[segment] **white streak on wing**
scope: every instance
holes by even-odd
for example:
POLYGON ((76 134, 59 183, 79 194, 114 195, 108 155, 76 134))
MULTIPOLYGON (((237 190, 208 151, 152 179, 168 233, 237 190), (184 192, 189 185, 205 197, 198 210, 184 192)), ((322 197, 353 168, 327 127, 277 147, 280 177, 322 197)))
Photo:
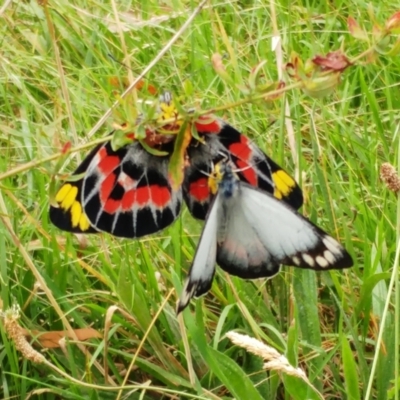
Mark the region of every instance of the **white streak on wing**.
POLYGON ((210 212, 207 218, 199 241, 194 259, 190 270, 188 279, 192 282, 199 281, 211 281, 215 270, 216 259, 217 239, 217 227, 218 223, 217 216, 218 208, 220 200, 220 195, 217 195, 214 201, 210 212))
POLYGON ((322 240, 324 244, 327 248, 333 255, 335 254, 340 255, 342 252, 342 246, 333 238, 327 235, 326 234, 322 240))
POLYGON ((241 186, 242 206, 245 215, 250 224, 256 232, 261 241, 275 259, 281 260, 287 257, 291 257, 299 252, 304 252, 315 247, 320 239, 318 233, 312 224, 298 214, 284 203, 276 199, 267 193, 258 190, 243 184, 241 186))
POLYGON ((331 264, 334 264, 336 260, 334 255, 333 255, 331 251, 327 250, 325 250, 323 254, 324 258, 331 264))
POLYGON ((329 262, 323 257, 321 256, 317 256, 315 260, 316 260, 317 263, 320 267, 325 268, 329 266, 329 262))
POLYGON ((93 158, 88 167, 85 173, 81 195, 81 202, 84 208, 88 202, 92 199, 92 197, 98 194, 100 186, 104 180, 102 175, 98 174, 97 167, 100 161, 100 157, 97 153, 93 158), (84 196, 85 188, 85 179, 90 176, 92 177, 94 176, 96 177, 96 181, 92 188, 90 192, 84 196))

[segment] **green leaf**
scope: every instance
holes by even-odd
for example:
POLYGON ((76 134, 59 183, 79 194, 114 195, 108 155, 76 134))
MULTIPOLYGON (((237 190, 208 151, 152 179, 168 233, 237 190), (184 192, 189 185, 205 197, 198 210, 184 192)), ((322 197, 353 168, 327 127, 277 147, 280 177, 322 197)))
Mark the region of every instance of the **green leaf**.
POLYGON ((151 154, 157 156, 164 156, 168 155, 168 152, 164 151, 157 150, 157 149, 146 144, 146 142, 142 140, 140 140, 140 142, 144 149, 151 154))
POLYGON ((300 270, 296 269, 294 272, 294 277, 293 284, 297 307, 297 319, 301 328, 303 340, 314 346, 321 346, 320 321, 319 321, 317 292, 316 277, 315 272, 307 270, 300 270))
MULTIPOLYGON (((113 151, 116 151, 121 148, 131 143, 132 143, 133 139, 128 137, 128 132, 124 129, 117 129, 113 134, 111 140, 111 147, 113 151)), ((139 138, 136 133, 135 131, 135 138, 139 138)))
POLYGON ((262 400, 261 396, 254 386, 251 380, 235 361, 223 353, 215 349, 207 343, 205 333, 204 318, 200 301, 197 301, 196 308, 196 319, 193 318, 188 309, 184 310, 183 314, 191 336, 199 352, 204 359, 211 373, 213 373, 230 392, 233 397, 238 400, 262 400))
POLYGON ((303 400, 305 399, 310 400, 320 400, 324 398, 305 381, 298 377, 292 376, 285 374, 283 379, 285 388, 294 400, 303 400))
POLYGON ((357 368, 354 355, 351 350, 347 337, 344 334, 342 337, 342 355, 344 374, 346 390, 347 398, 350 400, 356 400, 361 399, 360 395, 359 384, 359 377, 357 372, 357 368))
POLYGON ((298 349, 298 336, 299 338, 298 325, 297 320, 295 320, 293 324, 289 327, 287 341, 287 351, 286 349, 287 354, 286 355, 291 365, 298 365, 298 353, 297 355, 298 349))
POLYGON ((399 38, 386 54, 388 56, 397 56, 400 52, 400 38, 399 38))
POLYGON ((261 400, 262 398, 254 386, 250 379, 238 365, 238 364, 229 357, 222 353, 208 346, 207 356, 205 357, 210 369, 221 381, 228 389, 235 398, 239 400, 246 400, 250 399, 255 400, 261 400))
POLYGON ((260 73, 262 73, 264 65, 266 64, 266 60, 262 60, 256 67, 254 67, 249 75, 248 82, 248 86, 252 92, 253 91, 254 91, 257 85, 259 78, 260 73))

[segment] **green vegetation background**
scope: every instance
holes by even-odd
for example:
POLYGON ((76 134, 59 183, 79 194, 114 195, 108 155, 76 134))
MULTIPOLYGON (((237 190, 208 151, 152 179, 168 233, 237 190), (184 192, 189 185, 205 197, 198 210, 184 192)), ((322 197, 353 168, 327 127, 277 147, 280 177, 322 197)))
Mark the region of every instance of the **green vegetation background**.
MULTIPOLYGON (((67 340, 62 347, 43 351, 47 360, 74 378, 76 382, 23 358, 0 325, 0 399, 80 399, 227 398, 248 399, 376 399, 399 398, 399 286, 395 256, 398 231, 396 195, 388 191, 379 178, 379 167, 384 161, 397 165, 399 140, 400 58, 381 57, 370 63, 362 59, 343 73, 341 82, 333 93, 319 100, 294 89, 273 102, 251 102, 217 113, 253 140, 276 161, 298 177, 306 198, 302 213, 342 242, 356 261, 352 270, 317 273, 284 267, 282 273, 270 281, 247 282, 218 271, 212 290, 205 298, 192 303, 179 322, 175 315, 174 306, 195 251, 201 224, 192 220, 186 209, 177 223, 159 234, 139 240, 119 240, 108 235, 89 236, 79 242, 73 235, 58 231, 48 220, 50 181, 55 171, 55 160, 11 175, 0 181, 0 308, 6 309, 16 302, 23 309, 19 323, 30 331, 66 330, 62 315, 73 329, 92 327, 102 333, 107 326, 108 340, 95 339, 78 345, 67 340), (293 366, 302 368, 315 389, 300 380, 278 372, 264 371, 262 360, 233 345, 224 336, 231 329, 259 339, 285 355, 293 366), (289 146, 284 104, 288 102, 299 159, 297 172, 289 146), (56 303, 38 286, 34 270, 44 279, 56 303), (127 387, 120 392, 114 388, 123 384, 127 387)), ((187 19, 197 2, 165 1, 121 1, 117 3, 60 0, 44 6, 35 1, 6 2, 0 16, 0 174, 58 152, 69 140, 74 147, 104 136, 126 113, 122 106, 91 139, 86 135, 124 89, 110 85, 110 76, 125 80, 129 71, 109 57, 129 63, 135 77, 146 67, 187 19), (118 18, 124 32, 118 33, 118 18)), ((274 23, 282 37, 283 61, 287 63, 293 50, 304 60, 342 48, 351 59, 364 51, 369 45, 349 35, 346 19, 351 15, 371 33, 373 26, 370 10, 381 24, 397 10, 387 3, 295 1, 276 1, 273 15, 269 1, 210 1, 172 47, 145 78, 154 85, 181 95, 189 80, 204 109, 228 105, 244 98, 239 89, 222 81, 211 66, 211 55, 221 53, 229 76, 240 86, 255 66, 265 59, 263 80, 278 80, 276 53, 270 48, 274 23)), ((88 149, 69 157, 61 172, 72 172, 88 149)))

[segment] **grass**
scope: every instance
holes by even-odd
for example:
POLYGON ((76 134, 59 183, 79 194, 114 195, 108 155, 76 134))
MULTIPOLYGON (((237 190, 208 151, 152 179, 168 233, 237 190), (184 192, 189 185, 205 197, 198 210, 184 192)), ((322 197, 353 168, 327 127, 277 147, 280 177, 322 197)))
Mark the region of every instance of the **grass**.
MULTIPOLYGON (((306 200, 301 212, 342 242, 356 260, 352 270, 317 273, 284 267, 280 275, 269 281, 246 282, 218 271, 211 292, 203 299, 193 302, 180 321, 175 314, 175 303, 194 254, 201 226, 184 210, 179 221, 165 231, 138 241, 119 240, 108 235, 89 236, 80 240, 51 226, 48 217, 50 181, 57 168, 55 160, 37 163, 59 152, 68 140, 75 148, 107 134, 113 122, 120 123, 130 117, 121 105, 93 137, 88 134, 125 88, 110 85, 110 76, 123 82, 129 74, 139 75, 187 20, 195 2, 171 2, 161 7, 157 1, 117 3, 119 19, 128 29, 120 34, 112 4, 91 1, 67 2, 62 0, 44 7, 34 2, 13 2, 2 12, 0 80, 0 175, 22 165, 23 172, 13 173, 0 181, 0 306, 4 311, 16 303, 23 309, 18 323, 30 331, 50 332, 90 327, 107 335, 106 340, 68 341, 43 352, 46 364, 34 364, 19 352, 0 324, 0 398, 77 399, 219 398, 256 399, 400 399, 398 255, 399 205, 396 198, 379 179, 379 167, 384 161, 399 165, 399 58, 383 55, 371 63, 361 59, 342 74, 341 82, 332 94, 316 99, 295 88, 273 102, 246 102, 233 108, 228 106, 245 98, 237 86, 225 83, 213 69, 210 60, 213 53, 225 55, 224 62, 231 79, 237 85, 245 83, 252 69, 265 59, 264 80, 277 81, 276 53, 270 49, 274 23, 282 39, 284 63, 295 51, 303 61, 343 47, 352 60, 370 45, 349 35, 346 19, 350 15, 371 32, 371 8, 381 24, 397 10, 392 6, 374 0, 368 7, 363 3, 275 2, 275 14, 269 2, 212 2, 201 12, 145 77, 151 84, 181 94, 190 82, 204 109, 225 106, 218 114, 246 134, 281 165, 297 176, 306 200), (232 330, 254 337, 284 354, 292 366, 303 369, 309 382, 276 370, 264 371, 262 358, 231 344, 224 334, 232 330), (289 105, 297 159, 293 159, 289 144, 285 102, 289 105), (113 61, 109 54, 131 66, 131 71, 113 61)), ((71 172, 87 152, 87 148, 64 161, 62 173, 71 172)))

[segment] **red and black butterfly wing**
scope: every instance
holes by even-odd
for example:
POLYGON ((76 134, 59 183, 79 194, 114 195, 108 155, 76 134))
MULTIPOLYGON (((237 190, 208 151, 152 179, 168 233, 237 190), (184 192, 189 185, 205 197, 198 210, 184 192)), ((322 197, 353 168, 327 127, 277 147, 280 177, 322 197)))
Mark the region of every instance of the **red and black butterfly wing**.
POLYGON ((172 223, 179 214, 181 206, 181 189, 173 190, 168 179, 168 165, 170 156, 155 156, 146 151, 138 141, 114 151, 109 142, 102 146, 93 158, 87 169, 82 188, 82 195, 81 200, 84 211, 93 227, 97 230, 107 232, 117 237, 135 238, 154 233, 163 229, 172 223))
POLYGON ((205 141, 201 143, 194 139, 188 148, 188 156, 190 164, 185 171, 185 177, 183 185, 183 195, 186 203, 192 215, 199 219, 205 219, 212 197, 208 185, 208 176, 213 169, 213 165, 225 158, 230 159, 237 168, 237 173, 241 181, 248 183, 272 194, 277 198, 282 200, 296 209, 300 208, 303 202, 302 192, 300 188, 292 177, 264 153, 252 142, 245 136, 228 124, 221 120, 218 120, 220 128, 219 132, 214 133, 198 132, 205 141))
POLYGON ((297 210, 303 205, 303 197, 301 189, 290 175, 263 152, 248 138, 226 123, 218 135, 221 142, 229 151, 230 158, 238 169, 237 173, 241 181, 248 183, 253 186, 273 194, 277 199, 282 200, 297 210))
POLYGON ((157 232, 171 224, 179 214, 181 206, 181 190, 175 191, 171 188, 168 179, 168 168, 169 156, 156 156, 148 153, 138 141, 114 151, 111 147, 111 142, 96 146, 80 165, 73 175, 85 173, 82 179, 64 183, 56 194, 56 200, 57 206, 50 206, 50 219, 52 223, 62 230, 78 233, 92 233, 103 231, 119 237, 136 238, 157 232))

